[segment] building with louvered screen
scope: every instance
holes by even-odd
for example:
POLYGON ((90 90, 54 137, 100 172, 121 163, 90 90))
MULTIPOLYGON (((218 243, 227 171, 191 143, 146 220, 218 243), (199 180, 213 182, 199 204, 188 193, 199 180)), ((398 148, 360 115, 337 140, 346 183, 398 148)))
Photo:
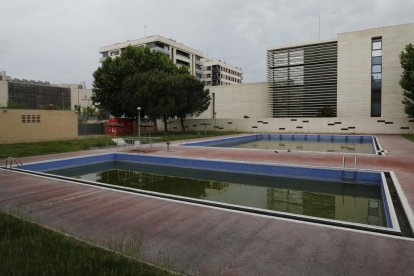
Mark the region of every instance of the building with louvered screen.
POLYGON ((270 108, 272 117, 316 117, 321 112, 322 108, 331 108, 336 115, 337 99, 337 40, 306 44, 294 46, 271 49, 267 51, 267 74, 269 89, 270 108))
POLYGON ((49 84, 40 84, 37 82, 32 82, 10 81, 8 84, 9 91, 8 92, 9 96, 9 100, 22 105, 24 108, 33 109, 37 109, 41 108, 46 109, 71 109, 71 89, 66 87, 60 87, 52 86, 49 84))

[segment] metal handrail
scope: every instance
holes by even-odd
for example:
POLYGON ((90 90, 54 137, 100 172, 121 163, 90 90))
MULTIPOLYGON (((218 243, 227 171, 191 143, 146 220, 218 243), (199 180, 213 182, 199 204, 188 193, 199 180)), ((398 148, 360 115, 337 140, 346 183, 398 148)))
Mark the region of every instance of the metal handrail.
POLYGON ((13 162, 18 168, 22 167, 23 169, 23 164, 19 158, 9 157, 6 160, 5 165, 6 169, 10 169, 11 170, 13 166, 13 162))
MULTIPOLYGON (((356 181, 356 178, 357 158, 358 157, 354 156, 354 167, 352 168, 348 168, 353 171, 353 176, 352 180, 354 185, 356 181)), ((345 178, 346 162, 345 156, 343 156, 342 163, 342 183, 344 183, 345 178)))

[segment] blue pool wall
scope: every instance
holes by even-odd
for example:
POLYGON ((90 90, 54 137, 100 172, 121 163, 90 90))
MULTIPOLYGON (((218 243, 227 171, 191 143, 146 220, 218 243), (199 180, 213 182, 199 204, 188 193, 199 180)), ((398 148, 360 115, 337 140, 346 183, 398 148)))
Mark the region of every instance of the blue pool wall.
POLYGON ((261 139, 265 139, 275 141, 293 141, 316 142, 321 142, 344 143, 354 143, 373 144, 373 152, 376 152, 375 144, 373 141, 373 136, 361 135, 334 135, 302 134, 253 134, 243 136, 233 137, 196 142, 192 142, 183 144, 183 145, 188 146, 212 146, 224 144, 238 143, 247 142, 245 143, 251 142, 256 140, 256 138, 261 139))
POLYGON ((383 200, 382 200, 385 213, 386 225, 391 228, 395 227, 394 226, 394 224, 390 214, 390 207, 387 200, 386 201, 387 197, 386 192, 384 186, 385 185, 381 185, 381 196, 383 200))
POLYGON ((332 169, 313 167, 307 167, 272 164, 238 162, 180 158, 142 155, 136 154, 112 153, 98 155, 88 156, 28 164, 24 165, 24 169, 34 171, 44 172, 54 170, 74 167, 112 161, 121 161, 166 166, 173 166, 185 168, 207 170, 220 171, 249 174, 297 178, 303 178, 327 181, 341 182, 343 178, 348 179, 353 179, 355 175, 355 183, 379 185, 382 184, 381 173, 377 172, 363 171, 344 171, 340 169, 332 169))

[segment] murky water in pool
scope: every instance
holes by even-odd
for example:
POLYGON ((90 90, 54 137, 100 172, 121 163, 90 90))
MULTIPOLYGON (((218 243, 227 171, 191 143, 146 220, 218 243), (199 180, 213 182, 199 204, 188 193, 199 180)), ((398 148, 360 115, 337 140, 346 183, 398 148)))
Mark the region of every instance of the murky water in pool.
POLYGON ((256 140, 258 141, 244 142, 237 142, 221 144, 213 145, 211 146, 218 147, 230 147, 239 148, 262 149, 282 150, 301 151, 330 152, 360 153, 373 154, 373 148, 372 144, 362 143, 335 143, 323 141, 319 142, 292 141, 290 140, 279 141, 271 140, 256 140))
POLYGON ((101 164, 85 166, 49 172, 50 173, 145 190, 206 200, 271 210, 345 221, 382 226, 386 226, 383 204, 379 186, 347 184, 332 182, 298 179, 239 174, 146 165, 140 165, 122 162, 109 162, 101 164))

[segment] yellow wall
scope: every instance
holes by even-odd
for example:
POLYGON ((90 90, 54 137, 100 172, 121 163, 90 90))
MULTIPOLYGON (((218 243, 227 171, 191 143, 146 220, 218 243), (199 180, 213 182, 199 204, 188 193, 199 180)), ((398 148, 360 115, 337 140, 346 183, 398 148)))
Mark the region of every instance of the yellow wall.
POLYGON ((11 143, 37 141, 41 141, 65 139, 73 139, 78 137, 78 129, 77 114, 73 111, 42 110, 12 109, 0 109, 0 143, 11 143))

